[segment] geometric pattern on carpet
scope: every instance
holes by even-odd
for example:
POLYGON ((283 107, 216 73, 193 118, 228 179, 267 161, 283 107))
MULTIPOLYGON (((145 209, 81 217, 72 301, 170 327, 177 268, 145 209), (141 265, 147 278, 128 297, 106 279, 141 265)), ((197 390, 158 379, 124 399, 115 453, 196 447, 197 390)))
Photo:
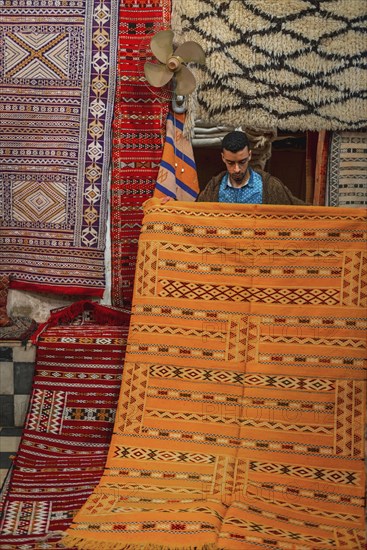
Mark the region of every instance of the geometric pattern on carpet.
POLYGON ((328 163, 327 178, 328 202, 329 206, 362 207, 367 205, 367 182, 366 178, 367 170, 367 132, 333 132, 331 138, 328 163))
POLYGON ((146 202, 138 253, 132 313, 121 391, 106 467, 98 486, 74 519, 62 542, 86 549, 238 549, 267 548, 288 549, 362 548, 365 540, 364 507, 365 486, 364 433, 366 410, 366 319, 367 293, 366 210, 328 207, 215 204, 171 201, 163 206, 157 198, 146 202), (298 289, 306 289, 311 297, 300 303, 298 289), (332 290, 332 301, 322 297, 332 290), (287 301, 282 301, 282 289, 286 290, 287 301), (256 294, 246 291, 256 287, 256 294))
POLYGON ((171 0, 138 0, 133 3, 127 0, 120 3, 119 24, 119 39, 116 94, 112 132, 111 215, 111 244, 112 266, 111 295, 112 304, 119 307, 131 307, 138 241, 143 213, 142 205, 153 193, 163 149, 166 118, 170 103, 170 96, 165 97, 157 92, 157 88, 149 87, 144 75, 144 61, 150 53, 150 40, 154 33, 170 25, 171 0))
MULTIPOLYGON (((123 367, 129 320, 129 315, 125 315, 125 324, 98 324, 93 319, 85 320, 77 319, 65 324, 46 328, 40 336, 37 344, 36 369, 28 414, 5 497, 2 504, 3 511, 0 527, 2 548, 26 549, 59 547, 57 542, 77 511, 91 493, 98 482, 103 471, 112 432, 123 367)), ((105 307, 105 318, 107 323, 109 309, 105 307)))
POLYGON ((2 132, 0 139, 0 224, 4 237, 0 244, 3 249, 1 270, 13 274, 12 287, 31 290, 73 294, 102 296, 104 289, 104 256, 108 191, 110 140, 110 127, 112 119, 116 68, 118 1, 91 0, 87 3, 51 0, 47 2, 21 0, 15 3, 7 3, 1 7, 0 41, 2 48, 0 59, 0 87, 2 132))
POLYGON ((288 130, 353 130, 365 128, 367 121, 367 79, 364 58, 366 50, 366 28, 367 17, 364 0, 354 0, 348 3, 342 0, 312 2, 308 0, 294 0, 290 2, 262 2, 258 0, 247 0, 240 2, 218 2, 214 0, 190 0, 186 2, 173 2, 172 26, 177 42, 192 40, 199 42, 206 53, 206 65, 194 70, 198 77, 197 100, 192 108, 196 118, 211 123, 258 128, 278 128, 288 130))

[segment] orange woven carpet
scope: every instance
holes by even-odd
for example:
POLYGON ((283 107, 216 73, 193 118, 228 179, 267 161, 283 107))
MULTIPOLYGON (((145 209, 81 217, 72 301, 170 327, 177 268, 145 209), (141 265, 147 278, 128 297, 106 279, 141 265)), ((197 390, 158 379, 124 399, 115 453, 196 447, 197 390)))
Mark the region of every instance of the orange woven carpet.
POLYGON ((155 199, 147 200, 139 246, 134 292, 133 312, 116 421, 105 470, 98 486, 76 516, 62 543, 84 549, 248 549, 311 550, 336 548, 363 549, 364 539, 364 428, 366 388, 365 354, 366 272, 366 213, 365 209, 298 206, 235 205, 211 203, 170 202, 163 206, 155 199))

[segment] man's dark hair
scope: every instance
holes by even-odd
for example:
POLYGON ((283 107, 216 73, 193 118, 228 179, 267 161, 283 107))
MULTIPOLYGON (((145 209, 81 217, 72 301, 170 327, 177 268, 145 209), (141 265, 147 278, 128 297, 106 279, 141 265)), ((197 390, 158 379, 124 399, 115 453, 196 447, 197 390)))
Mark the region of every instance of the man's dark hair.
POLYGON ((247 136, 244 132, 240 131, 232 131, 224 136, 222 143, 222 152, 225 148, 225 150, 235 153, 242 150, 247 147, 250 149, 250 144, 247 136))

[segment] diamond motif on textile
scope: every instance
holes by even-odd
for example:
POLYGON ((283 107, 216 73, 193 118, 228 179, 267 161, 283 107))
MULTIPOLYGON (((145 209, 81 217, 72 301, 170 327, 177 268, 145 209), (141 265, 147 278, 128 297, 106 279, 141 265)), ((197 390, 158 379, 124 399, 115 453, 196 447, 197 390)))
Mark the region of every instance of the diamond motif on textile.
MULTIPOLYGON (((108 84, 106 80, 100 75, 92 80, 92 88, 96 95, 103 95, 108 89, 108 84)), ((103 132, 102 130, 102 134, 103 136, 103 132)))
MULTIPOLYGON (((103 149, 101 144, 99 143, 92 143, 88 146, 87 150, 88 156, 94 161, 100 160, 102 157, 103 153, 103 149)), ((105 112, 94 112, 93 110, 93 114, 97 116, 101 116, 105 112)))
MULTIPOLYGON (((98 235, 95 229, 93 228, 87 228, 83 230, 82 235, 82 242, 87 246, 93 246, 98 240, 98 235)), ((90 216, 89 219, 87 216, 86 219, 90 222, 94 221, 94 216, 90 216)))
POLYGON ((293 289, 285 288, 278 290, 271 288, 248 288, 239 286, 215 285, 195 283, 184 283, 180 281, 161 279, 162 290, 160 292, 160 296, 165 297, 184 298, 194 299, 200 297, 205 300, 232 301, 240 302, 240 301, 289 304, 295 303, 299 305, 310 303, 316 305, 324 303, 330 305, 334 305, 338 304, 339 298, 339 289, 329 289, 325 291, 322 289, 312 289, 310 290, 301 288, 294 292, 293 289), (188 288, 193 292, 187 292, 188 288))
POLYGON ((91 185, 86 188, 85 196, 89 203, 94 203, 101 199, 100 198, 101 196, 100 191, 97 186, 93 185, 91 185))
POLYGON ((109 64, 108 59, 108 57, 102 52, 100 51, 95 54, 93 61, 93 67, 97 72, 101 71, 102 72, 108 69, 109 64))
POLYGON ((39 182, 19 181, 13 184, 12 188, 13 202, 13 217, 16 221, 25 222, 41 222, 51 224, 60 224, 66 221, 67 203, 67 189, 64 183, 60 182, 50 181, 39 182))
POLYGON ((5 73, 6 77, 13 77, 25 79, 64 79, 69 77, 69 36, 64 32, 53 32, 49 33, 35 32, 30 33, 20 32, 8 33, 5 37, 5 73))
POLYGON ((94 13, 94 17, 101 23, 106 24, 108 20, 109 20, 111 16, 110 11, 106 5, 101 5, 96 8, 94 13))
POLYGON ((94 165, 89 165, 86 169, 86 173, 88 180, 92 182, 93 183, 97 181, 101 176, 101 170, 98 166, 93 164, 94 165))

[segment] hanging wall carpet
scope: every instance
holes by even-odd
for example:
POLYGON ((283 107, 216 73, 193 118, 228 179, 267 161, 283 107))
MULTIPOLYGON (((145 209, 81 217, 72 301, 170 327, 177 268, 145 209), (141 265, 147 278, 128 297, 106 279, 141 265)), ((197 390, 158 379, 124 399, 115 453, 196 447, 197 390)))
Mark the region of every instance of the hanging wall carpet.
POLYGON ((164 96, 156 89, 148 87, 144 74, 144 62, 150 51, 150 40, 154 33, 168 26, 170 19, 170 0, 138 0, 133 3, 126 0, 121 2, 120 10, 118 64, 117 88, 113 126, 113 139, 111 199, 111 246, 112 264, 111 299, 115 306, 131 307, 139 232, 143 215, 142 203, 152 196, 162 154, 167 111, 170 105, 170 94, 164 96))
POLYGON ((173 29, 182 42, 193 40, 199 42, 206 52, 206 65, 197 69, 198 80, 196 117, 214 123, 291 130, 349 130, 367 127, 367 77, 365 59, 367 44, 366 27, 367 17, 365 0, 321 0, 316 2, 309 0, 275 1, 250 0, 221 2, 214 0, 189 0, 173 2, 172 25, 173 29))
POLYGON ((104 255, 107 213, 107 192, 110 149, 110 131, 113 106, 116 65, 118 0, 61 1, 51 0, 44 2, 20 0, 1 4, 0 105, 1 130, 0 143, 0 270, 12 274, 11 287, 35 291, 102 296, 104 289, 104 255))
POLYGON ((333 132, 330 139, 329 150, 327 176, 327 204, 331 206, 362 207, 367 205, 367 183, 366 179, 367 171, 367 131, 361 131, 359 132, 333 132))

